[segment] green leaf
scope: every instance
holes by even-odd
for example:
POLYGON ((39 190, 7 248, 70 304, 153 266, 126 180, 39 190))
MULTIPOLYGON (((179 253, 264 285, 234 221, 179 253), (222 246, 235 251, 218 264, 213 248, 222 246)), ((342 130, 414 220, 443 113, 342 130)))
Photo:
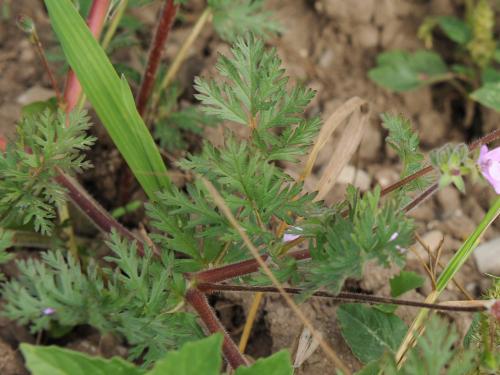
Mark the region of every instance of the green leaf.
POLYGON ((440 55, 434 52, 421 50, 412 54, 404 51, 395 50, 380 54, 377 59, 377 66, 369 71, 368 75, 376 83, 390 90, 397 91, 407 91, 419 88, 423 86, 447 79, 449 78, 448 69, 440 55))
POLYGON ((500 71, 497 70, 491 67, 487 67, 489 68, 484 69, 481 74, 481 80, 483 84, 494 83, 499 82, 500 80, 500 71))
POLYGON ((404 322, 396 316, 391 314, 386 314, 375 309, 356 304, 344 304, 337 311, 337 317, 340 324, 342 334, 344 338, 356 357, 365 363, 378 359, 385 351, 394 352, 396 351, 406 332, 407 328, 404 322))
POLYGON ((221 349, 223 338, 221 334, 216 334, 206 338, 195 342, 187 343, 178 351, 168 353, 165 358, 157 362, 153 369, 146 374, 148 375, 189 375, 193 374, 208 375, 218 375, 222 364, 221 349))
POLYGON ((235 375, 259 375, 263 374, 270 375, 289 375, 293 374, 293 370, 291 365, 289 352, 285 351, 280 351, 267 358, 263 358, 256 361, 252 366, 248 367, 241 367, 236 370, 235 375))
POLYGON ((144 374, 144 370, 136 367, 131 363, 117 357, 108 360, 98 357, 91 357, 82 353, 54 346, 45 347, 39 346, 35 346, 23 343, 20 347, 25 358, 27 367, 33 375, 107 375, 111 374, 116 375, 140 375, 144 374))
POLYGON ((357 374, 354 375, 378 375, 380 372, 380 366, 379 361, 372 361, 369 363, 359 371, 355 373, 357 374))
POLYGON ((476 101, 487 107, 491 108, 497 111, 500 111, 500 80, 499 82, 489 83, 484 84, 484 85, 470 95, 471 98, 476 101))
POLYGON ((265 38, 274 35, 281 30, 280 25, 271 18, 271 12, 264 10, 264 0, 208 0, 206 4, 211 8, 213 16, 213 25, 218 35, 223 39, 227 41, 232 41, 248 32, 265 38))
POLYGON ((472 37, 472 32, 468 25, 463 21, 455 17, 451 16, 440 16, 438 20, 439 25, 445 34, 453 41, 459 44, 464 45, 470 41, 472 37))
MULTIPOLYGON (((389 131, 389 135, 385 138, 387 143, 398 155, 403 165, 400 178, 404 178, 414 173, 423 167, 424 156, 419 147, 420 141, 417 133, 413 131, 411 123, 408 119, 400 115, 391 115, 386 113, 381 115, 383 123, 383 127, 389 131)), ((403 193, 418 190, 424 190, 430 181, 423 176, 411 182, 400 189, 403 193)))
POLYGON ((33 116, 41 113, 48 109, 52 112, 56 112, 58 108, 57 101, 56 97, 53 97, 45 101, 39 101, 33 102, 22 107, 22 116, 24 117, 29 116, 33 116))
POLYGON ((423 286, 425 280, 421 276, 414 272, 408 271, 401 271, 398 275, 390 279, 391 295, 393 297, 397 297, 401 295, 410 290, 418 288, 423 286))
POLYGON ((75 72, 85 92, 106 129, 151 200, 155 200, 157 191, 170 187, 171 183, 164 164, 151 135, 136 109, 132 94, 125 79, 120 80, 104 51, 93 37, 84 21, 69 0, 45 0, 53 28, 59 39, 69 64, 75 72))

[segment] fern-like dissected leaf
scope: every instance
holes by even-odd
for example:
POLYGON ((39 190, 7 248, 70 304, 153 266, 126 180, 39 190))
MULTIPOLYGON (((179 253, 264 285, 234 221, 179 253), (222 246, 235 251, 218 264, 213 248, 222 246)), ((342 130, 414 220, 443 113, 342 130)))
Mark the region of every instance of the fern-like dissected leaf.
POLYGON ((54 206, 60 206, 65 200, 65 190, 54 181, 58 169, 66 173, 78 173, 91 167, 91 163, 85 160, 82 151, 88 150, 95 141, 94 137, 88 136, 84 133, 90 126, 89 119, 84 112, 73 112, 68 116, 62 111, 54 113, 47 110, 41 114, 25 117, 20 123, 16 142, 9 145, 5 153, 0 153, 0 224, 13 220, 18 220, 25 224, 32 223, 36 231, 45 234, 50 234, 53 228, 52 220, 57 216, 54 206))
MULTIPOLYGON (((385 142, 397 153, 403 164, 401 174, 401 178, 409 176, 423 167, 424 156, 419 149, 419 137, 412 129, 410 121, 402 116, 396 115, 391 115, 386 113, 382 115, 383 126, 390 132, 385 142)), ((429 178, 425 177, 420 177, 405 185, 402 189, 403 194, 408 192, 425 189, 429 184, 429 178)))
POLYGON ((306 270, 306 284, 309 289, 313 290, 326 287, 335 293, 339 292, 346 278, 360 278, 362 274, 364 263, 375 258, 381 265, 387 265, 392 261, 401 263, 403 250, 411 243, 411 235, 413 228, 412 222, 404 218, 402 213, 396 210, 393 202, 380 203, 380 189, 376 189, 373 193, 367 193, 362 198, 352 186, 348 190, 347 200, 348 208, 348 214, 345 218, 341 209, 316 228, 316 244, 311 244, 312 264, 306 270))
POLYGON ((271 19, 271 12, 263 10, 264 0, 208 0, 208 5, 212 11, 214 28, 220 37, 228 41, 234 41, 237 37, 249 32, 264 37, 271 35, 281 30, 280 26, 276 22, 271 19))
POLYGON ((423 336, 418 338, 416 347, 410 350, 407 360, 404 362, 402 367, 398 369, 393 358, 384 358, 380 367, 381 372, 388 375, 424 374, 429 375, 464 375, 469 374, 477 365, 474 360, 476 352, 469 350, 464 351, 456 347, 458 336, 454 329, 440 319, 434 316, 429 322, 423 336))
POLYGON ((195 78, 195 87, 198 92, 196 96, 204 105, 204 109, 208 114, 216 116, 222 119, 248 126, 252 132, 254 144, 259 147, 265 156, 273 160, 285 160, 296 161, 296 156, 303 153, 308 146, 312 143, 319 128, 319 120, 313 119, 307 121, 303 119, 303 112, 314 96, 314 91, 298 86, 287 89, 288 80, 281 66, 281 62, 274 50, 266 51, 263 43, 251 36, 237 40, 232 50, 233 58, 221 56, 217 64, 217 68, 222 76, 226 77, 228 82, 218 83, 211 81, 207 81, 199 77, 195 78), (275 134, 274 128, 279 128, 282 132, 281 136, 275 134))
POLYGON ((61 252, 50 251, 42 254, 42 261, 31 259, 18 262, 20 278, 4 284, 2 293, 7 302, 4 311, 6 316, 23 324, 30 324, 32 332, 49 329, 55 324, 71 327, 81 324, 89 324, 103 332, 112 332, 124 336, 132 346, 130 355, 135 358, 142 356, 149 363, 164 355, 167 351, 201 334, 194 317, 190 314, 182 313, 168 313, 181 303, 186 288, 184 280, 181 275, 172 273, 172 258, 166 255, 162 261, 154 260, 150 249, 146 249, 146 256, 138 256, 136 244, 126 242, 113 232, 109 245, 114 254, 106 259, 116 265, 115 269, 107 266, 100 270, 92 263, 83 271, 80 265, 71 255, 63 256, 61 252), (107 282, 103 279, 102 274, 107 275, 107 282))

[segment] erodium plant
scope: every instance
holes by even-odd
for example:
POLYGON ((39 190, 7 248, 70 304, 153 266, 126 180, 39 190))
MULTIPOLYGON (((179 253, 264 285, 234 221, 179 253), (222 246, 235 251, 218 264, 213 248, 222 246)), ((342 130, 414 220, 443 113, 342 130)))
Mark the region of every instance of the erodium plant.
MULTIPOLYGON (((473 370, 495 369, 498 356, 488 345, 488 362, 481 357, 481 340, 463 350, 453 329, 433 316, 424 335, 415 335, 394 312, 400 304, 434 310, 478 312, 489 329, 497 324, 490 313, 498 310, 497 301, 474 301, 470 303, 436 304, 435 298, 424 303, 395 298, 423 284, 423 277, 405 270, 390 281, 392 298, 346 292, 344 281, 361 279, 367 261, 386 266, 396 263, 404 267, 406 250, 412 245, 414 225, 405 213, 441 187, 452 184, 463 190, 466 176, 483 174, 496 188, 497 150, 475 152, 479 146, 499 138, 497 131, 471 145, 448 145, 434 152, 428 167, 409 121, 400 116, 385 114, 381 119, 389 134, 387 141, 402 160, 401 181, 383 190, 379 187, 363 194, 350 185, 344 201, 329 206, 304 189, 304 179, 294 179, 284 171, 284 161, 298 166, 315 144, 322 124, 318 117, 307 117, 304 112, 316 93, 289 80, 276 53, 252 33, 235 39, 230 56, 219 56, 216 77, 196 77, 194 84, 204 115, 240 126, 246 135, 243 139, 226 129, 222 147, 204 142, 201 153, 179 160, 177 165, 193 178, 184 188, 172 185, 145 124, 136 108, 126 81, 118 77, 70 1, 45 0, 51 20, 72 69, 101 120, 150 197, 147 208, 149 234, 138 238, 95 203, 70 175, 89 167, 81 153, 95 140, 85 135, 89 119, 76 108, 68 114, 50 111, 27 116, 20 122, 18 136, 1 155, 0 191, 5 191, 1 202, 0 263, 10 260, 6 250, 19 232, 18 223, 45 236, 60 234, 54 221, 68 196, 106 236, 107 255, 99 260, 83 248, 68 253, 68 242, 60 241, 38 258, 17 261, 19 276, 3 282, 4 315, 29 327, 32 333, 60 334, 82 324, 126 340, 130 358, 141 366, 119 359, 106 360, 54 347, 21 346, 28 368, 35 374, 83 374, 93 372, 133 374, 220 374, 222 359, 220 352, 237 374, 292 374, 290 355, 285 350, 251 365, 224 330, 204 294, 224 290, 282 294, 297 316, 302 319, 340 374, 351 372, 300 311, 290 294, 298 295, 297 302, 316 296, 351 303, 339 306, 337 319, 346 342, 365 368, 359 373, 416 374, 466 374, 473 370), (417 340, 416 346, 405 345, 408 335, 417 340), (305 245, 306 250, 293 250, 299 244, 305 245), (378 305, 367 308, 358 302, 378 305), (214 335, 198 341, 207 332, 214 335), (111 99, 102 93, 118 94, 111 99)), ((498 200, 472 235, 445 268, 432 295, 437 297, 467 258, 479 238, 500 211, 498 200)), ((253 2, 241 1, 254 11, 253 2)), ((488 339, 489 330, 480 331, 488 339)))

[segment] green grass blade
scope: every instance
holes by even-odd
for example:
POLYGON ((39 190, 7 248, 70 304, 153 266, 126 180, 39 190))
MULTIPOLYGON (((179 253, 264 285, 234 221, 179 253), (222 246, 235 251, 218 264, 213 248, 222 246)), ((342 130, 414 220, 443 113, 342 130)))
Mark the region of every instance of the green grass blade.
POLYGON ((471 235, 467 239, 455 254, 441 274, 436 284, 436 288, 438 292, 442 292, 454 276, 469 257, 478 244, 481 237, 487 229, 498 216, 500 213, 500 198, 497 198, 482 220, 471 235))
MULTIPOLYGON (((426 303, 435 303, 439 296, 472 253, 478 244, 480 239, 487 229, 500 214, 500 198, 497 198, 474 231, 467 239, 449 262, 441 274, 436 284, 436 290, 431 293, 425 300, 426 303)), ((414 337, 424 324, 429 313, 429 309, 421 309, 412 324, 396 355, 396 359, 399 364, 403 360, 407 351, 412 345, 414 337)))
POLYGON ((130 167, 132 171, 151 200, 156 199, 156 192, 162 189, 170 188, 171 184, 167 171, 159 152, 150 133, 136 109, 132 93, 125 79, 120 79, 99 43, 93 37, 84 21, 69 0, 45 0, 53 28, 62 46, 65 55, 69 64, 76 74, 86 94, 103 124, 106 128, 116 146, 130 167))

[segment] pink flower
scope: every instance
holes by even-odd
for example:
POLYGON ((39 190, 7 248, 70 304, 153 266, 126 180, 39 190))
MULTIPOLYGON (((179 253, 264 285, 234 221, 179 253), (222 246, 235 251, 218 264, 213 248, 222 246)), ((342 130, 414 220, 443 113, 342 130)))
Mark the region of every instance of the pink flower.
POLYGON ((43 315, 48 316, 52 315, 56 312, 55 309, 51 308, 52 307, 48 307, 44 309, 43 308, 43 312, 42 310, 43 315))
POLYGON ((483 145, 480 150, 480 154, 477 162, 480 168, 481 172, 485 178, 494 188, 497 194, 500 194, 500 147, 494 149, 490 151, 488 151, 487 145, 483 145))
MULTIPOLYGON (((302 236, 301 235, 293 233, 287 232, 285 232, 283 236, 283 242, 290 242, 295 240, 302 236)), ((295 231, 302 231, 302 228, 298 227, 290 227, 295 231)))

